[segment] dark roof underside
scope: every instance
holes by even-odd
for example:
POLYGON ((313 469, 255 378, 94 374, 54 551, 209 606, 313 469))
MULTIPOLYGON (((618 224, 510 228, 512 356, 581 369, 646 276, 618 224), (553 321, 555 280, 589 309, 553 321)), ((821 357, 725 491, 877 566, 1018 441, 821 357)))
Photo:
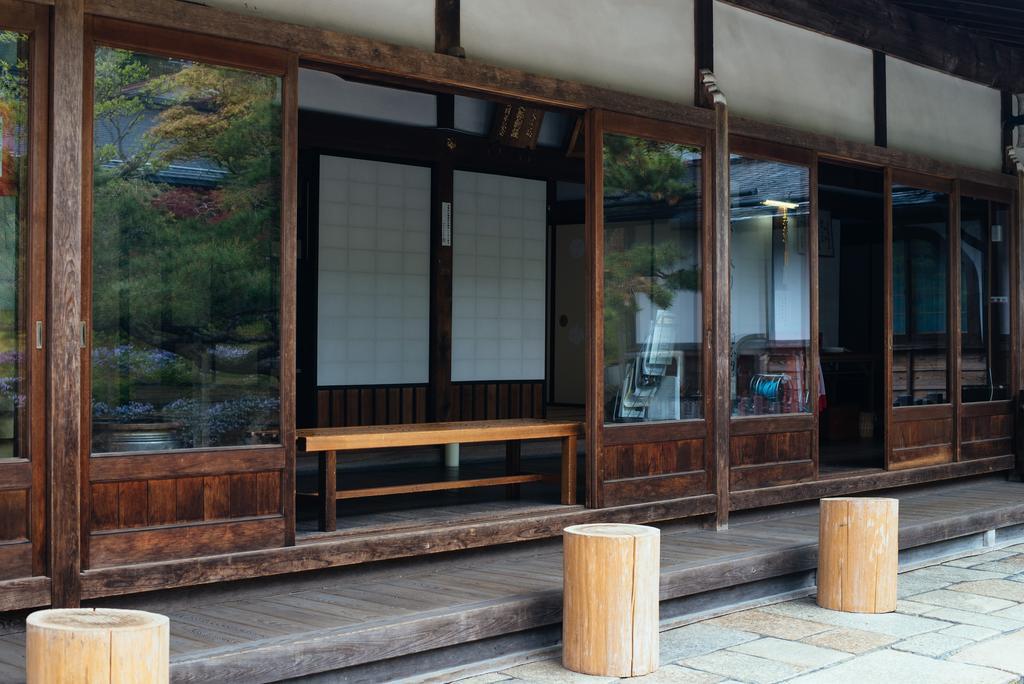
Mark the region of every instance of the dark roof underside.
POLYGON ((915 11, 946 22, 969 29, 976 35, 1017 48, 1024 48, 1024 1, 1020 0, 891 0, 894 4, 911 11, 915 11))

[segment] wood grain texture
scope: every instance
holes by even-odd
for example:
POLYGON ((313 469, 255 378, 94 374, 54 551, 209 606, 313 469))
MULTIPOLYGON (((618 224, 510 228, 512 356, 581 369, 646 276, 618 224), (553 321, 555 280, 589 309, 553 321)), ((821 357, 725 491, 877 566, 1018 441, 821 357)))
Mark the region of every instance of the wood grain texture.
POLYGON ((818 605, 829 609, 847 612, 870 613, 892 612, 896 609, 898 556, 898 498, 822 498, 820 511, 818 585, 818 605))
POLYGON ((437 445, 451 443, 477 443, 532 439, 552 439, 580 435, 582 428, 579 423, 528 419, 511 420, 449 422, 391 426, 301 429, 297 431, 299 449, 308 452, 332 450, 347 450, 437 445))
POLYGON ((135 530, 119 530, 94 532, 90 541, 90 568, 99 568, 246 551, 279 546, 283 543, 284 524, 282 516, 259 516, 254 518, 146 528, 135 530))
POLYGON ((47 343, 50 365, 47 383, 47 414, 50 484, 50 540, 49 553, 53 606, 58 607, 78 606, 80 593, 80 523, 82 476, 80 313, 81 309, 82 245, 83 126, 84 8, 82 0, 60 0, 55 3, 52 24, 52 51, 62 57, 53 64, 51 87, 52 117, 50 173, 50 265, 47 343))
POLYGON ((169 651, 170 622, 166 616, 145 612, 103 608, 40 611, 28 616, 26 623, 26 663, 27 679, 30 684, 85 681, 96 684, 166 684, 169 680, 169 651))
POLYGON ((596 524, 573 526, 564 529, 563 665, 571 671, 598 676, 629 677, 649 674, 658 668, 660 549, 660 532, 657 528, 635 525, 596 524))

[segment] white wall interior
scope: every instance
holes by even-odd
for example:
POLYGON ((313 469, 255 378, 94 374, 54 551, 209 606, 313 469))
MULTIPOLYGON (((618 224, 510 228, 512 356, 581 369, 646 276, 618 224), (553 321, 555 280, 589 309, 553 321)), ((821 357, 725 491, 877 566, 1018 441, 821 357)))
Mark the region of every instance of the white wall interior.
POLYGON ((300 68, 298 76, 299 105, 302 109, 412 126, 433 127, 437 125, 436 97, 431 94, 345 80, 334 74, 314 69, 300 68))
POLYGON ((690 105, 693 99, 694 41, 693 0, 584 0, 469 0, 461 4, 461 39, 468 59, 481 61, 690 105))
POLYGON ((434 0, 204 0, 204 4, 242 13, 303 25, 318 27, 430 50, 434 48, 434 0))
POLYGON ((859 142, 872 143, 874 139, 873 89, 873 56, 870 50, 719 2, 714 2, 714 71, 732 112, 742 116, 859 142))
POLYGON ((888 143, 890 147, 976 168, 997 171, 1002 167, 1000 94, 998 90, 887 56, 886 63, 886 84, 888 143))
POLYGON ((531 380, 544 378, 546 289, 546 183, 541 181, 456 170, 454 178, 452 237, 453 251, 453 314, 452 381, 531 380))
POLYGON ((430 175, 429 168, 324 155, 320 157, 317 378, 319 386, 424 383, 428 381, 430 175))

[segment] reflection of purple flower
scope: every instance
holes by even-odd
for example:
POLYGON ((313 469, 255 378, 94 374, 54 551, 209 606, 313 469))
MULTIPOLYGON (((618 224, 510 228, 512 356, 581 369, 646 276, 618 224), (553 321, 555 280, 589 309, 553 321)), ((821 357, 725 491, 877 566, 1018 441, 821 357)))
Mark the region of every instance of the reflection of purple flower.
POLYGON ((120 423, 142 422, 153 418, 155 411, 153 405, 141 402, 131 402, 116 406, 110 406, 102 402, 93 401, 93 416, 98 419, 120 423))
POLYGON ((265 397, 247 396, 236 399, 205 404, 193 399, 179 399, 164 407, 163 413, 167 418, 183 423, 187 446, 218 446, 242 443, 243 432, 277 426, 280 401, 275 397, 265 397))
POLYGON ((113 347, 94 347, 92 354, 92 362, 95 368, 115 370, 119 369, 128 370, 134 374, 141 375, 155 374, 172 366, 182 358, 177 355, 164 349, 139 349, 130 344, 113 347))
POLYGON ((250 348, 231 345, 216 345, 212 350, 212 355, 219 360, 224 361, 238 361, 244 359, 254 351, 250 348))
POLYGON ((15 350, 10 350, 8 351, 0 352, 0 365, 7 365, 9 364, 17 366, 21 364, 23 359, 23 355, 22 352, 15 350))
POLYGON ((11 400, 15 407, 20 409, 24 407, 26 399, 25 395, 19 393, 21 381, 20 377, 0 377, 0 397, 11 400))

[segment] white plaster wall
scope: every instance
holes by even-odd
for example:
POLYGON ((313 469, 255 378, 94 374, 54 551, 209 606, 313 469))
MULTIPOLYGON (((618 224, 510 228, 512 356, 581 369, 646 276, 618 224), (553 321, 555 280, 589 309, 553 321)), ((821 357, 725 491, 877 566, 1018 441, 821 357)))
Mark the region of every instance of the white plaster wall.
POLYGON ((546 184, 542 181, 470 172, 456 171, 454 178, 453 217, 453 316, 452 381, 498 380, 528 380, 544 378, 546 287, 546 184))
POLYGON ((461 5, 461 39, 467 58, 682 103, 692 103, 694 58, 693 0, 514 0, 468 0, 461 5))
POLYGON ((714 70, 733 114, 870 144, 874 139, 873 90, 873 56, 870 50, 781 22, 719 2, 714 3, 714 70))
POLYGON ((976 168, 997 171, 1001 169, 1002 161, 1000 122, 1000 92, 994 89, 898 59, 887 57, 886 66, 888 142, 890 147, 976 168))
POLYGON ((204 4, 224 9, 292 23, 323 28, 385 41, 432 50, 434 46, 434 0, 204 0, 204 4))
POLYGON ((410 384, 428 381, 430 176, 429 168, 322 155, 320 159, 317 373, 317 385, 410 384))

